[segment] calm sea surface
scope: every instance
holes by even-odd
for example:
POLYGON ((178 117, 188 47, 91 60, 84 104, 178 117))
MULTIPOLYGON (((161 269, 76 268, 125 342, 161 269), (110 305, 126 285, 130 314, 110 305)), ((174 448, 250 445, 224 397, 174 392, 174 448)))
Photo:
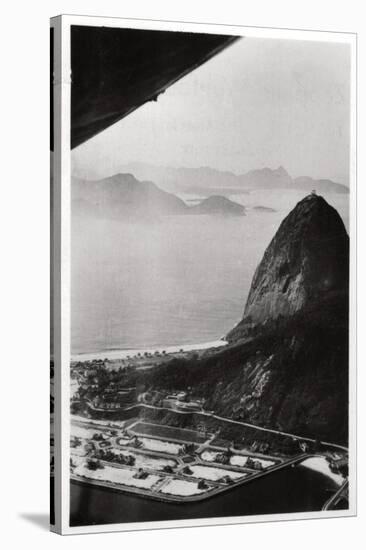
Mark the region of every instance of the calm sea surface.
POLYGON ((279 471, 207 500, 198 503, 180 504, 161 502, 75 483, 71 483, 70 526, 87 525, 97 525, 115 523, 125 523, 187 519, 214 518, 271 514, 321 511, 323 505, 337 488, 336 484, 328 476, 300 465, 279 471))
MULTIPOLYGON (((89 223, 74 222, 72 238, 72 279, 71 292, 72 328, 71 333, 72 353, 92 352, 116 349, 157 347, 211 341, 218 339, 229 331, 241 318, 254 272, 267 246, 284 218, 305 193, 292 191, 275 192, 262 191, 240 196, 236 195, 231 198, 248 206, 247 216, 226 218, 214 216, 179 216, 165 217, 149 223, 131 223, 104 221, 89 223), (276 212, 263 212, 250 209, 259 205, 274 208, 276 212)), ((348 195, 333 194, 324 197, 339 210, 348 228, 348 195)))

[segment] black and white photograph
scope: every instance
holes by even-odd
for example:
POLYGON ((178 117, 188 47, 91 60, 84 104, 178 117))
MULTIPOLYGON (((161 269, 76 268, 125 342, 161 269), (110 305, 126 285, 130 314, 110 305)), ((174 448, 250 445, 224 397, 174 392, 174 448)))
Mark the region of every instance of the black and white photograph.
POLYGON ((52 498, 59 501, 61 487, 63 518, 65 532, 229 523, 354 515, 355 506, 355 420, 351 410, 355 394, 354 273, 353 242, 355 177, 353 132, 354 38, 351 34, 150 22, 68 16, 53 19, 54 48, 61 44, 62 56, 54 49, 51 87, 62 130, 55 129, 51 155, 54 185, 61 181, 60 206, 61 254, 65 276, 53 288, 64 309, 55 328, 50 368, 63 389, 60 398, 53 394, 55 451, 52 465, 56 477, 52 498), (60 442, 59 471, 56 439, 60 442))

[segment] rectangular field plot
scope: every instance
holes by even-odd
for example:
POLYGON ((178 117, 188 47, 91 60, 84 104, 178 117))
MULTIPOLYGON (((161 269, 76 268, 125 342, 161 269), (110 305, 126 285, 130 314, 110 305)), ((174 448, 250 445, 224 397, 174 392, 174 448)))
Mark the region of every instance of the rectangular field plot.
POLYGON ((94 434, 104 434, 104 432, 93 427, 88 426, 84 426, 76 424, 71 424, 70 431, 71 433, 71 437, 76 437, 84 439, 90 439, 92 438, 94 434))
POLYGON ((183 445, 168 442, 156 439, 144 438, 139 439, 142 443, 142 448, 146 450, 154 451, 168 454, 177 455, 183 450, 183 445))
POLYGON ((105 466, 101 469, 95 471, 89 470, 84 463, 79 463, 74 470, 74 474, 88 479, 108 482, 116 484, 139 488, 150 489, 162 478, 157 475, 149 475, 144 479, 139 479, 135 477, 137 471, 130 469, 113 467, 109 466, 105 466))
POLYGON ((200 494, 208 491, 210 489, 206 488, 202 489, 198 487, 198 482, 192 481, 187 481, 173 478, 168 480, 168 481, 160 490, 161 493, 179 496, 191 496, 200 494))
MULTIPOLYGON (((248 456, 242 455, 232 455, 229 460, 230 465, 238 467, 242 467, 253 468, 253 465, 248 464, 248 456)), ((218 457, 223 453, 217 451, 205 450, 201 455, 201 459, 207 462, 214 462, 218 461, 218 457)), ((260 458, 256 456, 251 456, 250 459, 255 462, 259 462, 264 470, 276 464, 276 462, 272 460, 268 460, 260 458)))
POLYGON ((133 452, 129 451, 119 450, 113 450, 118 454, 126 456, 131 455, 135 458, 135 468, 141 468, 146 469, 157 470, 161 471, 167 466, 174 468, 178 465, 175 459, 159 458, 140 453, 133 452))
MULTIPOLYGON (((230 459, 230 464, 234 466, 242 467, 250 467, 250 465, 248 466, 247 461, 248 463, 248 457, 244 456, 237 455, 233 455, 230 459)), ((259 458, 255 457, 251 457, 255 462, 259 462, 261 465, 263 469, 269 468, 275 464, 275 462, 270 460, 266 460, 259 458)))
POLYGON ((246 476, 242 472, 238 472, 226 469, 209 466, 193 465, 195 466, 190 466, 192 473, 192 477, 201 478, 212 481, 219 481, 224 478, 227 477, 235 481, 246 476))
POLYGON ((132 427, 131 431, 139 435, 146 435, 164 439, 173 439, 193 443, 202 444, 210 437, 210 433, 205 435, 194 430, 173 427, 147 423, 143 422, 140 422, 132 427))

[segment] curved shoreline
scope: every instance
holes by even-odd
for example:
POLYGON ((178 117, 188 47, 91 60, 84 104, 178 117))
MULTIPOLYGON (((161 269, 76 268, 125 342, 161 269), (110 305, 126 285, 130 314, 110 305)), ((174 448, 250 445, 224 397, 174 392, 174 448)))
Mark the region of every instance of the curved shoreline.
POLYGON ((177 495, 165 493, 155 492, 145 489, 112 483, 108 481, 94 480, 91 478, 84 478, 80 476, 71 474, 70 481, 88 485, 102 487, 116 492, 129 493, 140 497, 147 498, 164 502, 171 502, 183 504, 202 501, 219 495, 223 493, 263 477, 280 470, 284 469, 301 462, 307 458, 318 455, 304 453, 289 460, 271 467, 264 471, 259 472, 244 478, 239 481, 226 486, 215 487, 204 493, 193 495, 177 495))
POLYGON ((187 344, 167 346, 162 347, 138 348, 134 349, 130 348, 126 349, 106 350, 88 353, 89 352, 84 353, 70 354, 71 361, 85 361, 109 359, 113 360, 124 359, 128 357, 136 356, 139 352, 142 354, 146 352, 154 354, 156 352, 162 353, 164 350, 167 354, 174 353, 196 351, 226 346, 228 342, 225 340, 221 339, 208 342, 193 344, 187 344))

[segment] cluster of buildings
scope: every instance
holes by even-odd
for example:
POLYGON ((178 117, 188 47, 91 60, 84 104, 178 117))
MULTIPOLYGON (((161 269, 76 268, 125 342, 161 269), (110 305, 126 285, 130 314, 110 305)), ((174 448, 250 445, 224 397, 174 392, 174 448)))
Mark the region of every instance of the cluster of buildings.
POLYGON ((119 373, 113 372, 109 375, 106 369, 105 360, 94 360, 85 367, 85 363, 77 363, 72 365, 71 372, 71 378, 77 382, 77 390, 73 393, 72 400, 73 404, 81 403, 90 408, 99 411, 105 411, 112 412, 127 408, 136 404, 136 387, 127 387, 119 373))
POLYGON ((263 470, 263 463, 258 460, 248 457, 246 461, 245 466, 250 469, 259 470, 263 470))

